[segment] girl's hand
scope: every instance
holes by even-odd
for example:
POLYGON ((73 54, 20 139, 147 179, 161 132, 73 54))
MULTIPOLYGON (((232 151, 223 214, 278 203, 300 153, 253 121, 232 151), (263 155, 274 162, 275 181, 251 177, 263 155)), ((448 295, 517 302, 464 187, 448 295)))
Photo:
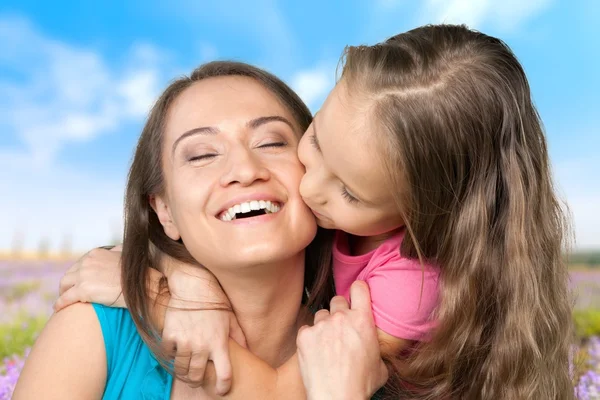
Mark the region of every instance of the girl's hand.
POLYGON ((113 307, 126 308, 125 302, 122 294, 120 258, 121 254, 121 245, 109 250, 99 248, 93 249, 81 258, 70 267, 60 281, 59 290, 59 297, 54 305, 54 310, 57 312, 66 307, 77 302, 93 302, 113 307))
POLYGON ((202 383, 208 360, 213 361, 217 377, 216 386, 217 394, 226 394, 231 387, 232 375, 228 341, 230 337, 246 348, 245 337, 231 309, 230 303, 217 280, 209 271, 202 267, 186 265, 175 261, 175 264, 166 270, 169 289, 171 296, 166 312, 162 337, 165 352, 175 352, 175 371, 178 377, 186 378, 192 382, 189 386, 196 387, 202 383))
POLYGON ((333 400, 338 399, 368 399, 388 380, 388 370, 381 358, 377 330, 373 320, 369 290, 366 283, 358 281, 351 286, 351 308, 343 297, 337 296, 332 299, 330 311, 320 309, 315 316, 315 324, 311 327, 305 326, 298 332, 297 341, 299 363, 308 398, 312 400, 323 399, 333 400))

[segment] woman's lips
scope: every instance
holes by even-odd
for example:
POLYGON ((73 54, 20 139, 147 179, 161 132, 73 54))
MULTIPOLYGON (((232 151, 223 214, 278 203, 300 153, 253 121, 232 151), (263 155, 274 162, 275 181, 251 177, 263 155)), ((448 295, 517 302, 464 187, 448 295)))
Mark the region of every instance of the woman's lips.
POLYGON ((267 214, 274 214, 280 211, 283 206, 283 203, 267 200, 252 200, 233 205, 228 209, 223 211, 217 216, 221 221, 228 222, 241 219, 253 218, 267 214))

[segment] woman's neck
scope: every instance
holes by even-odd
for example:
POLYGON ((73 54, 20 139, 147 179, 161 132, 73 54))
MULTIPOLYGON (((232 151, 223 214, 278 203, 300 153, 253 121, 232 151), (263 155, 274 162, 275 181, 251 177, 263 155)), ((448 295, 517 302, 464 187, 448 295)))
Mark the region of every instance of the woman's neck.
POLYGON ((287 360, 295 351, 295 345, 296 335, 299 328, 310 321, 310 316, 308 312, 304 312, 301 303, 304 287, 304 251, 298 255, 286 261, 280 261, 274 264, 256 266, 239 270, 225 270, 213 271, 230 300, 239 323, 244 332, 248 346, 250 351, 273 367, 277 367, 287 360))

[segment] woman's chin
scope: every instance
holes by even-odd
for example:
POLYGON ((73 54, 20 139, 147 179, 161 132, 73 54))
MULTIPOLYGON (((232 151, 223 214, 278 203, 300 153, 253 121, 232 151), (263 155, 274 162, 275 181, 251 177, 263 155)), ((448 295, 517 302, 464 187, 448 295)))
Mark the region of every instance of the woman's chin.
POLYGON ((203 246, 195 251, 190 247, 190 251, 201 264, 211 271, 222 270, 238 271, 259 266, 265 266, 289 262, 293 263, 294 259, 303 259, 305 249, 316 236, 316 224, 306 224, 301 230, 296 229, 294 233, 288 232, 277 235, 259 236, 250 235, 243 238, 230 239, 216 244, 208 248, 203 246), (206 257, 207 253, 211 256, 206 257))
POLYGON ((304 255, 304 250, 306 246, 294 246, 288 241, 258 241, 254 243, 248 243, 235 249, 235 251, 226 251, 227 255, 220 259, 216 265, 218 269, 238 270, 249 268, 277 264, 291 261, 304 255))
POLYGON ((196 224, 192 226, 186 226, 181 230, 186 246, 195 259, 209 269, 238 270, 249 267, 277 263, 303 256, 305 248, 309 245, 316 235, 317 228, 314 217, 304 203, 291 201, 286 204, 279 212, 269 215, 239 220, 225 221, 214 218, 208 220, 206 224, 196 224))

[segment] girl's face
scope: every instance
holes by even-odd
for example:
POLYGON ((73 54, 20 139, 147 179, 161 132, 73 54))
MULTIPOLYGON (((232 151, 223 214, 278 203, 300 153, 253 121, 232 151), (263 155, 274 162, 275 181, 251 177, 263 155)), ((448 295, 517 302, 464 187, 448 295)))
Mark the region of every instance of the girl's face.
POLYGON ((299 143, 298 157, 307 170, 300 184, 300 192, 304 200, 316 216, 318 224, 325 228, 341 230, 357 236, 373 236, 389 232, 402 226, 403 222, 392 194, 402 188, 391 187, 387 172, 382 161, 381 140, 377 138, 375 132, 369 125, 366 117, 368 109, 364 107, 358 107, 359 103, 349 97, 345 85, 341 82, 332 91, 299 143))
POLYGON ((298 189, 304 170, 296 155, 300 134, 292 115, 271 92, 252 79, 240 77, 211 78, 195 83, 179 95, 170 108, 163 138, 163 167, 165 182, 165 193, 156 197, 153 205, 168 236, 175 240, 181 238, 194 258, 209 269, 215 268, 229 269, 281 261, 299 255, 315 236, 316 226, 313 215, 303 202, 298 189))

